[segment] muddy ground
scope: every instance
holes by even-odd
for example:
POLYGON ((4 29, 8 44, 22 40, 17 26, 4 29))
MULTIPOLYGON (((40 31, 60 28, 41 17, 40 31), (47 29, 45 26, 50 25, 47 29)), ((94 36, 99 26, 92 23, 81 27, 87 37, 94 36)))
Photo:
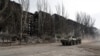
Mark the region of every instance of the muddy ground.
POLYGON ((98 41, 94 41, 92 42, 84 43, 80 45, 68 46, 62 46, 61 43, 58 43, 44 44, 30 45, 26 46, 18 46, 4 47, 0 47, 0 56, 100 56, 100 42, 98 41))

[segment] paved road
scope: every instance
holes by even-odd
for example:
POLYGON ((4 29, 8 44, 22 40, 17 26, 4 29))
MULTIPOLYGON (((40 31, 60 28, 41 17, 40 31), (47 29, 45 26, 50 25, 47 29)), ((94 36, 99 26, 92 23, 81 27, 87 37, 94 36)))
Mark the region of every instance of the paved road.
POLYGON ((93 52, 91 52, 81 47, 79 46, 81 45, 71 46, 61 46, 61 44, 59 43, 54 43, 50 44, 42 44, 27 46, 22 46, 14 47, 0 48, 0 56, 99 56, 93 52))
POLYGON ((91 43, 85 44, 84 44, 80 46, 79 47, 83 48, 88 51, 94 53, 98 56, 100 56, 100 41, 96 41, 91 43))

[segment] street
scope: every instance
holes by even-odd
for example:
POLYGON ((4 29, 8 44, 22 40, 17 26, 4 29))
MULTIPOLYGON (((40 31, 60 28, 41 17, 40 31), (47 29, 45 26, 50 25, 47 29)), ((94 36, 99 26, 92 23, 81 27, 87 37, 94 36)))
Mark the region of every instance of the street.
POLYGON ((75 45, 73 46, 62 46, 61 43, 57 43, 43 44, 32 45, 26 46, 20 46, 6 47, 0 47, 0 56, 100 56, 99 51, 100 53, 100 46, 99 42, 92 42, 88 44, 75 45))

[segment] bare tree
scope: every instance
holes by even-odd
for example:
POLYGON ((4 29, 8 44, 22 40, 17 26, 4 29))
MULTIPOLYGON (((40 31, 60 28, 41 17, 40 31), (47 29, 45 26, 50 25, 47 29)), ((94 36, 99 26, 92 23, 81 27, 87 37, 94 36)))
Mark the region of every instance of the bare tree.
MULTIPOLYGON (((40 19, 38 20, 38 25, 39 27, 38 27, 39 32, 38 32, 41 36, 40 37, 42 37, 43 39, 45 39, 45 37, 42 37, 42 35, 47 35, 48 36, 47 34, 51 32, 46 32, 47 29, 48 28, 48 31, 50 30, 50 28, 52 28, 51 24, 53 24, 53 19, 51 17, 49 17, 50 16, 48 13, 52 14, 51 8, 47 0, 37 0, 37 9, 39 11, 39 17, 38 18, 40 19), (45 27, 46 25, 48 25, 48 27, 45 27), (50 25, 51 27, 49 28, 50 25), (46 21, 48 19, 48 21, 46 21), (47 23, 47 22, 49 22, 47 23), (52 23, 51 22, 52 22, 52 23), (49 25, 48 24, 49 24, 49 25), (46 28, 46 29, 45 29, 46 28)), ((53 31, 51 30, 51 31, 53 31)))
POLYGON ((38 11, 42 11, 48 13, 52 13, 51 8, 47 0, 37 0, 37 9, 38 11))
POLYGON ((56 12, 57 14, 62 16, 66 18, 67 20, 68 17, 67 12, 64 5, 63 6, 63 2, 62 5, 59 5, 59 3, 56 7, 56 12))
POLYGON ((61 15, 61 6, 58 4, 56 7, 56 13, 59 15, 61 15))
POLYGON ((21 43, 22 35, 23 35, 23 25, 26 26, 26 19, 27 19, 28 8, 29 9, 29 0, 19 0, 20 5, 21 3, 22 11, 21 11, 21 21, 20 22, 21 22, 21 26, 20 27, 22 28, 20 30, 21 32, 20 32, 20 38, 21 38, 20 40, 20 43, 21 43), (23 10, 26 12, 24 16, 23 10), (23 24, 23 18, 25 18, 25 20, 24 20, 24 24, 23 24), (25 17, 24 17, 25 16, 25 17))
POLYGON ((67 20, 68 17, 67 12, 62 2, 62 16, 66 18, 67 20))
POLYGON ((41 0, 37 0, 37 9, 38 11, 42 11, 42 9, 41 2, 42 4, 41 0))
POLYGON ((85 13, 81 13, 79 14, 78 12, 77 16, 76 21, 79 23, 88 27, 93 27, 95 22, 96 21, 92 19, 90 15, 88 15, 85 13))
POLYGON ((43 15, 43 17, 41 12, 46 12, 47 14, 48 10, 48 4, 47 0, 37 0, 37 9, 39 12, 39 24, 37 25, 39 25, 39 31, 43 32, 44 19, 46 18, 46 15, 43 15), (40 31, 41 28, 43 29, 41 30, 40 31), (42 24, 42 27, 40 27, 41 26, 42 24))
POLYGON ((63 16, 61 18, 59 16, 60 22, 59 22, 59 30, 61 33, 60 33, 61 36, 64 36, 67 33, 65 32, 65 28, 66 28, 66 20, 69 17, 67 16, 67 12, 64 5, 63 5, 63 3, 61 5, 59 4, 57 6, 54 7, 56 8, 56 12, 58 15, 63 16), (62 19, 61 18, 62 18, 62 19))
POLYGON ((50 6, 49 5, 48 13, 52 14, 52 11, 50 6))
POLYGON ((88 34, 86 32, 88 31, 89 33, 89 29, 93 30, 92 31, 94 30, 90 28, 92 28, 94 27, 95 20, 92 19, 90 15, 88 15, 85 13, 78 13, 76 17, 76 21, 81 25, 76 29, 82 34, 80 35, 88 34))
POLYGON ((48 12, 49 10, 49 5, 47 0, 37 0, 37 10, 40 11, 48 12))

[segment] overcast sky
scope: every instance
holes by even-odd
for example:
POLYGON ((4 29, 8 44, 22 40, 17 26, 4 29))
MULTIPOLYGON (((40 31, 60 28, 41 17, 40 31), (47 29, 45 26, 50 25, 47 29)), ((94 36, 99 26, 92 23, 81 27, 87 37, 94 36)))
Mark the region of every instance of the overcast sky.
MULTIPOLYGON (((76 13, 79 12, 84 12, 92 16, 96 21, 94 26, 100 29, 100 21, 99 23, 100 19, 100 0, 48 0, 49 5, 51 8, 54 14, 55 12, 55 6, 59 5, 57 4, 62 4, 63 3, 67 11, 68 15, 69 18, 73 20, 75 20, 76 13)), ((29 11, 33 13, 35 13, 33 12, 37 10, 36 7, 37 0, 30 0, 30 7, 29 11)), ((17 1, 18 0, 16 0, 16 1, 17 1)))

